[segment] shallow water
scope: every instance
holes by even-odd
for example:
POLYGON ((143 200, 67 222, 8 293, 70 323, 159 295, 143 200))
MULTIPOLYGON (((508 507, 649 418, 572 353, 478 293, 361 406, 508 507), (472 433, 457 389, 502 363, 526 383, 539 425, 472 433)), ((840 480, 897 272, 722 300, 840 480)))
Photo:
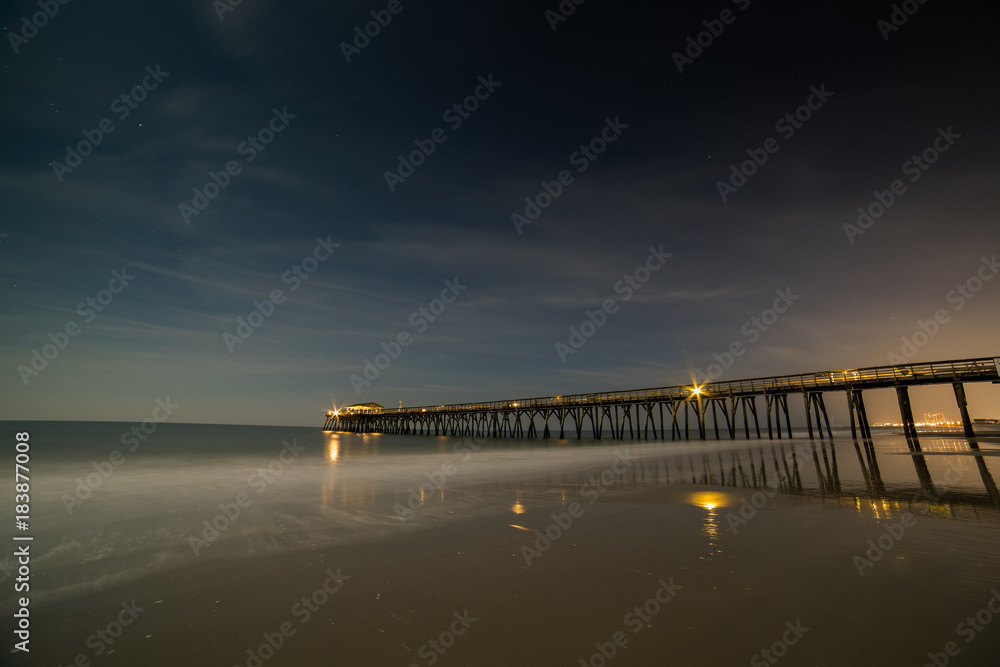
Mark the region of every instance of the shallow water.
MULTIPOLYGON (((285 620, 299 626, 282 591, 320 586, 327 568, 353 574, 333 597, 351 604, 324 605, 264 663, 306 664, 322 655, 338 664, 440 664, 661 664, 672 655, 681 664, 774 664, 779 651, 787 664, 923 664, 939 653, 955 665, 998 664, 1000 623, 983 624, 1000 577, 1000 499, 996 487, 1000 446, 985 436, 976 451, 957 435, 923 435, 916 455, 898 432, 880 431, 870 449, 840 432, 830 441, 808 439, 666 442, 591 440, 511 440, 323 433, 320 429, 163 424, 133 451, 120 440, 130 424, 49 422, 4 426, 32 432, 31 599, 35 619, 32 656, 14 655, 21 665, 45 658, 67 665, 79 654, 98 664, 170 664, 132 661, 152 650, 189 664, 253 664, 254 643, 285 620), (83 609, 113 610, 142 593, 148 607, 172 595, 176 606, 147 615, 98 656, 91 623, 79 619, 83 609), (426 646, 427 637, 447 635, 452 615, 467 608, 483 615, 442 653, 426 646), (658 613, 641 622, 625 612, 660 596, 671 581, 678 586, 668 603, 649 602, 658 613), (240 619, 219 620, 218 608, 195 611, 205 595, 240 609, 240 619), (159 645, 180 625, 188 627, 186 647, 159 645), (321 616, 327 629, 351 631, 338 641, 313 629, 321 616), (267 590, 249 596, 246 580, 265 577, 267 590), (978 632, 962 619, 983 609, 978 632), (233 637, 200 632, 214 623, 233 637), (383 608, 396 594, 400 605, 383 608)), ((14 611, 13 560, 0 561, 0 608, 7 623, 14 611)), ((11 486, 0 489, 2 519, 13 525, 11 486)))

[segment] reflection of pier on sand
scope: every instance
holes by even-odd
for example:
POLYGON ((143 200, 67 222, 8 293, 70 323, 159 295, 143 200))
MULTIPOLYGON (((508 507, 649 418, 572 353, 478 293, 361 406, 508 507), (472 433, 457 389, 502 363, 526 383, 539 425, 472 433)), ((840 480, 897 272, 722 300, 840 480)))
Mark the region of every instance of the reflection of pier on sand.
MULTIPOLYGON (((518 506, 526 493, 538 498, 581 499, 582 488, 598 489, 602 495, 650 491, 666 488, 694 491, 695 504, 711 509, 781 495, 854 507, 876 518, 910 509, 945 517, 987 506, 1000 509, 1000 493, 987 461, 995 457, 1000 460, 1000 435, 982 435, 978 441, 966 439, 960 431, 908 437, 898 429, 875 427, 873 436, 836 428, 833 439, 798 437, 767 441, 747 440, 665 444, 650 442, 601 443, 595 439, 534 441, 469 437, 432 436, 424 442, 461 470, 442 487, 419 489, 421 504, 453 507, 446 502, 465 495, 514 494, 518 506), (521 452, 526 449, 554 452, 544 463, 521 452), (619 452, 627 452, 631 466, 609 465, 619 452), (453 452, 484 451, 469 463, 453 452), (516 465, 516 461, 531 461, 531 465, 516 465), (481 475, 473 472, 479 464, 481 475)), ((365 457, 379 449, 380 435, 328 433, 328 459, 338 464, 365 457)), ((371 479, 340 486, 344 504, 363 503, 374 493, 376 480, 371 479)), ((406 502, 406 490, 396 489, 396 502, 406 502)))
POLYGON ((646 459, 636 468, 634 484, 653 481, 764 490, 773 493, 824 496, 859 502, 866 498, 874 505, 881 503, 930 505, 938 510, 946 510, 954 505, 991 505, 1000 509, 1000 493, 985 460, 1000 451, 980 448, 979 442, 967 440, 959 434, 933 436, 922 445, 916 437, 906 438, 906 450, 898 434, 886 433, 870 438, 796 440, 758 445, 750 441, 742 446, 702 453, 666 454, 660 459, 646 459), (889 474, 884 478, 882 473, 888 459, 889 474), (907 475, 908 459, 912 462, 913 471, 907 475), (847 480, 842 483, 842 472, 847 472, 847 480))

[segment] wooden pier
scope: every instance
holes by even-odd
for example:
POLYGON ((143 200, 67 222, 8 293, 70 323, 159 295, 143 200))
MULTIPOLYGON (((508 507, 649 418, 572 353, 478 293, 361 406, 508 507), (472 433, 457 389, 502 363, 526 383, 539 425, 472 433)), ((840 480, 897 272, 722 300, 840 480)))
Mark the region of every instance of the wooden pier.
POLYGON ((1000 357, 981 358, 816 372, 804 374, 633 390, 474 403, 327 412, 324 430, 366 433, 532 438, 566 437, 567 433, 581 439, 588 424, 594 438, 639 439, 670 440, 708 439, 710 429, 716 439, 726 436, 734 440, 740 430, 748 440, 753 432, 761 440, 765 427, 768 439, 791 437, 792 427, 788 406, 789 395, 802 394, 809 438, 832 434, 824 396, 830 393, 844 392, 849 410, 852 435, 870 442, 871 432, 863 395, 864 390, 893 387, 896 391, 904 432, 912 448, 919 448, 908 389, 914 386, 952 383, 967 438, 976 437, 966 403, 965 382, 1000 382, 1000 357))

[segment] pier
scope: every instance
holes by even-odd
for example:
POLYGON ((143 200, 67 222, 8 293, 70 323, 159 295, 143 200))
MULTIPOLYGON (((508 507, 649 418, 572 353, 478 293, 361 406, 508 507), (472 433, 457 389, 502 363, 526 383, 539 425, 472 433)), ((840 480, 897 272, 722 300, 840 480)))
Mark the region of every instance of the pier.
POLYGON ((327 412, 324 430, 366 433, 531 438, 567 437, 567 432, 581 440, 587 425, 594 438, 632 439, 683 440, 728 437, 735 440, 741 430, 746 439, 755 438, 791 438, 792 425, 788 407, 789 396, 801 395, 804 404, 808 438, 832 436, 825 395, 841 393, 848 406, 852 435, 870 442, 871 432, 863 395, 864 390, 895 388, 903 429, 912 450, 920 449, 909 394, 909 387, 952 383, 966 438, 976 437, 968 409, 964 385, 971 382, 1000 383, 1000 356, 969 359, 827 371, 802 374, 620 391, 446 405, 386 408, 372 404, 327 412))

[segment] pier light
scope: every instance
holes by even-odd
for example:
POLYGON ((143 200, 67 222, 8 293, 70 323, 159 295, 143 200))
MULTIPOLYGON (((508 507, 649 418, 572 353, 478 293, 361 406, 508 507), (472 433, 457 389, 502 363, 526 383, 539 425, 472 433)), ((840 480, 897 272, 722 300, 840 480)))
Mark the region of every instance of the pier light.
POLYGON ((698 386, 696 386, 691 389, 693 395, 698 396, 696 395, 701 395, 703 392, 702 388, 698 386))

